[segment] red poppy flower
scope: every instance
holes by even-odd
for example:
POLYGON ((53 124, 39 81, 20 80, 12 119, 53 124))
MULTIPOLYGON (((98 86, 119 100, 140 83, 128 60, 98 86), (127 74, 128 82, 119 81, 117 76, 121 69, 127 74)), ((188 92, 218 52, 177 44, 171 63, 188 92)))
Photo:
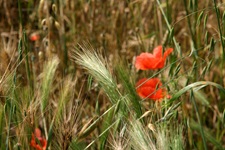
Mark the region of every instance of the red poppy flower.
POLYGON ((37 150, 46 150, 47 144, 47 140, 41 136, 41 132, 39 128, 36 128, 34 133, 32 133, 32 137, 31 139, 30 146, 36 149, 37 150), (36 141, 37 140, 39 141, 36 141))
POLYGON ((140 80, 139 80, 136 85, 137 86, 137 90, 136 90, 138 94, 141 98, 147 98, 151 99, 155 101, 159 100, 166 96, 166 90, 161 87, 162 85, 161 81, 157 78, 147 79, 148 78, 144 78, 140 80))
POLYGON ((29 38, 30 38, 31 41, 36 41, 40 39, 40 35, 37 33, 32 33, 29 38))
POLYGON ((165 61, 167 57, 173 50, 173 48, 170 48, 166 49, 165 53, 163 55, 163 51, 162 53, 163 48, 162 46, 158 46, 153 50, 153 54, 149 53, 143 53, 139 56, 137 56, 135 64, 135 67, 138 69, 144 70, 153 69, 159 69, 164 67, 165 61))

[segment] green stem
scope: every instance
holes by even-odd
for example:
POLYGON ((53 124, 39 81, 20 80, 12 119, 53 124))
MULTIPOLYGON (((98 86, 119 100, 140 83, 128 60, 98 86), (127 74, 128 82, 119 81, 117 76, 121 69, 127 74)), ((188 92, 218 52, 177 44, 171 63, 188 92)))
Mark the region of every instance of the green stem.
POLYGON ((186 0, 183 0, 184 4, 187 17, 188 25, 192 40, 193 44, 195 50, 194 51, 195 59, 197 57, 197 53, 196 48, 197 47, 196 40, 194 36, 194 33, 192 29, 190 17, 189 12, 187 6, 186 0))
POLYGON ((219 11, 216 4, 216 0, 213 0, 214 6, 216 13, 217 19, 218 29, 219 27, 220 38, 222 46, 222 53, 223 51, 222 56, 223 62, 225 58, 225 53, 224 49, 225 49, 223 38, 222 33, 220 22, 220 16, 219 11))
POLYGON ((191 90, 191 95, 190 93, 192 103, 193 103, 196 113, 197 118, 200 126, 200 130, 203 142, 204 149, 207 150, 206 140, 205 137, 202 125, 199 113, 196 102, 194 96, 193 90, 191 90))
POLYGON ((9 148, 9 137, 10 135, 9 136, 10 128, 11 121, 12 115, 12 109, 13 111, 12 107, 13 109, 12 103, 12 99, 10 99, 10 108, 9 119, 7 132, 6 145, 6 150, 10 149, 9 148))
POLYGON ((28 43, 28 39, 26 33, 25 29, 24 31, 23 29, 23 43, 25 55, 25 63, 26 61, 25 65, 27 77, 28 82, 31 89, 32 94, 31 92, 32 95, 33 92, 33 85, 31 77, 31 71, 29 61, 29 56, 28 43))
MULTIPOLYGON (((173 31, 171 26, 169 22, 163 9, 159 0, 156 0, 162 14, 167 25, 167 27, 170 33, 173 31)), ((181 50, 179 45, 174 36, 173 35, 173 39, 172 37, 175 46, 178 53, 178 55, 179 53, 181 57, 182 55, 181 50)))
POLYGON ((23 27, 22 16, 21 5, 21 1, 19 0, 18 2, 19 16, 19 21, 22 27, 23 27))

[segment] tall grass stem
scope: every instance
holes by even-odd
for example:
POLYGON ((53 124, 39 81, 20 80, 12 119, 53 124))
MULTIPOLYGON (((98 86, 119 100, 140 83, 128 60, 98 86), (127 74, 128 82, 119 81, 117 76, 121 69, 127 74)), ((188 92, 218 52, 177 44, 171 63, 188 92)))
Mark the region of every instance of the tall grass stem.
POLYGON ((191 100, 191 101, 193 105, 196 112, 196 114, 200 127, 200 131, 202 138, 204 149, 207 150, 207 148, 205 136, 203 128, 200 117, 197 105, 195 99, 193 90, 191 90, 190 94, 191 98, 190 96, 191 100))
POLYGON ((224 64, 225 58, 225 47, 223 37, 222 31, 220 23, 220 15, 219 10, 216 3, 216 0, 213 0, 215 11, 216 11, 217 21, 219 31, 220 37, 222 48, 222 57, 223 63, 221 64, 224 64))
MULTIPOLYGON (((159 0, 156 0, 160 9, 165 21, 167 25, 167 27, 170 33, 171 32, 173 31, 171 26, 163 9, 159 0)), ((177 51, 180 56, 182 56, 182 53, 179 45, 174 36, 172 38, 177 51)))

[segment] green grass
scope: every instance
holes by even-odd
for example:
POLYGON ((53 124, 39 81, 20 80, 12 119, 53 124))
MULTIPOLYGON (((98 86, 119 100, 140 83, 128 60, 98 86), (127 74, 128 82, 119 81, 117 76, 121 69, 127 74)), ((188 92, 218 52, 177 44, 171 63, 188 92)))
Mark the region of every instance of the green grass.
POLYGON ((206 149, 221 150, 225 149, 225 101, 224 38, 225 28, 223 8, 225 4, 215 0, 211 1, 185 0, 181 1, 157 0, 153 2, 148 0, 126 1, 70 1, 54 0, 29 1, 21 0, 16 2, 3 0, 0 4, 1 8, 0 13, 1 38, 0 51, 0 149, 33 150, 30 144, 35 128, 41 128, 42 136, 48 141, 47 149, 66 150, 99 149, 130 150, 134 149, 155 150, 206 149), (135 58, 143 52, 151 52, 157 45, 163 45, 164 48, 171 47, 175 50, 167 57, 165 66, 161 69, 141 71, 134 68, 135 58), (160 101, 154 101, 147 98, 140 98, 137 91, 136 82, 142 78, 159 78, 163 84, 161 88, 165 89, 170 98, 164 98, 160 101), (29 38, 35 34, 39 36, 34 42, 29 38))

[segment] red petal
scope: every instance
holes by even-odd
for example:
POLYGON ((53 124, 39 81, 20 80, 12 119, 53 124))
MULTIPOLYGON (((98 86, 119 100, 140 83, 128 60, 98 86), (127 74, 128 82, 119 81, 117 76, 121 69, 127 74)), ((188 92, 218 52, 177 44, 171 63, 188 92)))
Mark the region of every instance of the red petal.
POLYGON ((47 144, 47 140, 43 138, 42 138, 41 142, 40 140, 43 150, 46 150, 47 144))
POLYGON ((41 130, 39 128, 35 128, 35 136, 38 137, 36 138, 41 137, 41 130))
POLYGON ((172 48, 168 48, 165 52, 162 58, 162 46, 158 46, 153 50, 153 54, 149 53, 141 53, 141 55, 136 57, 135 67, 138 69, 144 70, 153 69, 160 69, 164 67, 165 62, 166 58, 173 50, 172 48))
POLYGON ((139 86, 139 85, 142 86, 146 86, 155 88, 155 87, 158 83, 161 87, 162 84, 158 78, 146 79, 148 78, 143 78, 139 80, 136 85, 139 86))
POLYGON ((142 98, 150 98, 150 95, 151 97, 154 92, 154 88, 148 87, 141 87, 137 89, 137 91, 138 95, 142 98))
POLYGON ((164 59, 166 59, 169 54, 172 53, 173 49, 174 48, 170 48, 166 49, 166 50, 164 54, 164 59))
POLYGON ((34 135, 32 132, 32 136, 30 144, 32 147, 36 146, 36 143, 34 135))
POLYGON ((144 79, 139 80, 136 85, 137 85, 137 92, 140 97, 145 98, 149 98, 154 100, 158 100, 162 98, 163 98, 163 89, 159 88, 163 85, 162 84, 158 78, 154 78, 150 79, 142 78, 144 79))
POLYGON ((153 54, 156 58, 161 58, 162 56, 162 50, 164 48, 160 45, 161 46, 157 46, 155 49, 154 47, 153 54))
POLYGON ((30 35, 30 39, 31 41, 35 41, 40 39, 40 35, 35 33, 30 35))
POLYGON ((141 55, 136 57, 135 66, 137 69, 146 70, 150 69, 148 67, 149 62, 150 64, 151 59, 153 59, 154 58, 152 54, 148 53, 142 53, 141 55))
POLYGON ((157 58, 153 57, 153 55, 149 53, 143 53, 139 56, 137 56, 135 64, 135 67, 138 69, 144 70, 153 69, 158 69, 163 67, 164 65, 164 60, 161 58, 157 58))
POLYGON ((31 139, 30 146, 36 149, 37 150, 46 150, 47 144, 47 140, 45 138, 41 137, 41 130, 38 128, 36 128, 35 131, 34 135, 32 132, 32 138, 31 139), (37 142, 36 144, 36 139, 38 139, 41 145, 40 146, 37 142))
POLYGON ((160 69, 164 67, 165 61, 163 58, 158 58, 156 63, 156 61, 155 60, 155 64, 153 68, 156 69, 160 69))

